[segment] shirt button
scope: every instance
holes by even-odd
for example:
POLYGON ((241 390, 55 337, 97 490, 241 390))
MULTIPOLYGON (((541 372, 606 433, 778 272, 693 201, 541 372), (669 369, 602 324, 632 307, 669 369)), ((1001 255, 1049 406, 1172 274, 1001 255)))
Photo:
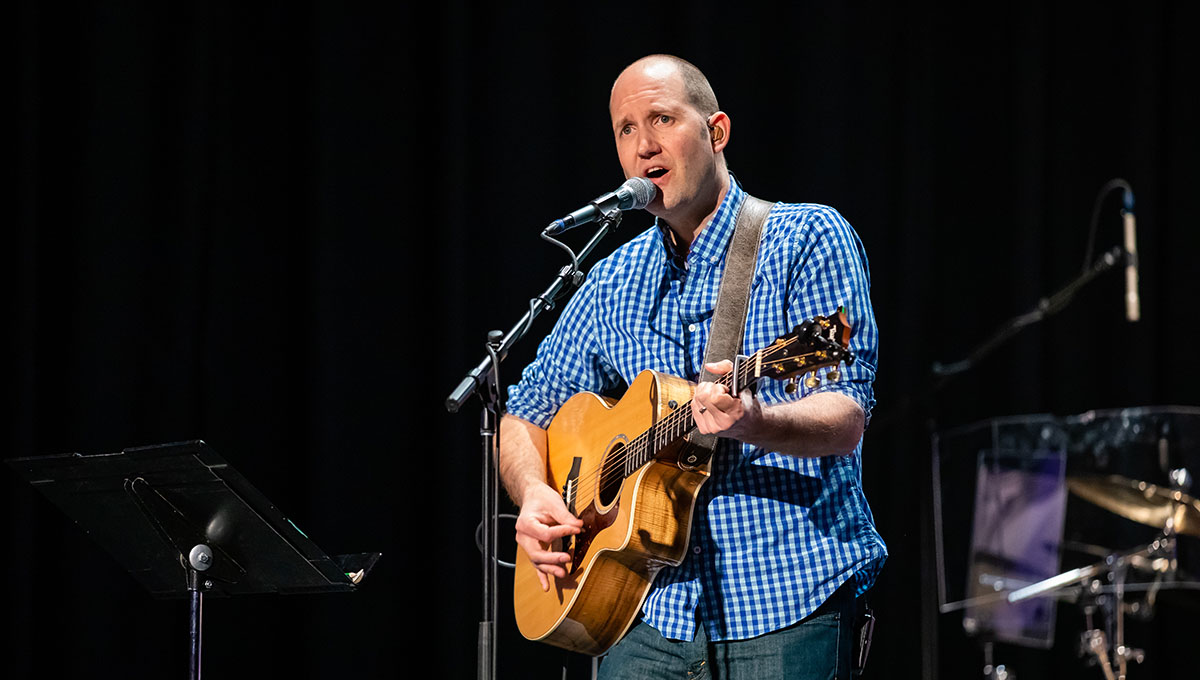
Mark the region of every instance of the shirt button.
POLYGON ((689 324, 687 328, 691 332, 695 332, 696 328, 696 326, 693 322, 692 324, 689 324))
POLYGON ((700 554, 702 549, 698 546, 692 548, 692 550, 694 554, 700 554))

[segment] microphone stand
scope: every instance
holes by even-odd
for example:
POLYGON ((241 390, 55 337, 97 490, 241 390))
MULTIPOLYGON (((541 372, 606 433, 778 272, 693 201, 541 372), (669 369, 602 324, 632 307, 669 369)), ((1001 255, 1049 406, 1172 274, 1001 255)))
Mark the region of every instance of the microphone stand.
POLYGON ((1032 309, 1009 320, 961 360, 947 363, 936 361, 932 364, 930 372, 918 388, 905 394, 894 409, 888 414, 880 414, 874 418, 875 427, 882 427, 903 419, 913 410, 928 412, 930 400, 954 377, 972 369, 989 354, 1024 328, 1037 323, 1065 308, 1079 290, 1101 274, 1129 260, 1131 254, 1120 246, 1114 246, 1074 280, 1049 297, 1040 299, 1032 309))
POLYGON ((949 378, 969 370, 994 349, 1026 327, 1035 324, 1060 311, 1067 306, 1078 291, 1102 273, 1128 260, 1133 255, 1118 245, 1102 255, 1096 263, 1064 287, 1049 297, 1040 299, 1030 311, 1012 318, 990 337, 978 346, 964 359, 949 363, 935 362, 932 367, 933 374, 941 379, 937 388, 949 378))
POLYGON ((564 266, 544 292, 530 301, 530 308, 507 333, 497 330, 488 332, 486 347, 487 356, 467 374, 445 401, 446 410, 456 414, 472 394, 479 393, 483 404, 480 429, 482 457, 481 473, 482 483, 481 501, 483 570, 482 605, 483 612, 479 626, 477 642, 477 680, 490 680, 495 677, 496 656, 497 506, 499 491, 498 466, 499 448, 499 425, 503 410, 503 392, 499 376, 499 366, 515 343, 525 336, 537 316, 554 308, 556 301, 580 285, 586 275, 579 269, 579 262, 587 257, 603 237, 619 225, 622 215, 620 209, 613 209, 598 219, 599 227, 578 256, 544 232, 541 237, 562 247, 572 256, 572 264, 564 266))

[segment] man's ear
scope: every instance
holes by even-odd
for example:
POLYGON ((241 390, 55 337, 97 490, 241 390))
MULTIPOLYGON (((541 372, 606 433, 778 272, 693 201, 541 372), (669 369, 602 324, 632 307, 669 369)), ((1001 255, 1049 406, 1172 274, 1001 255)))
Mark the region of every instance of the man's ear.
POLYGON ((714 153, 720 153, 729 142, 731 126, 729 116, 722 111, 718 111, 708 118, 707 124, 710 132, 710 141, 712 144, 714 153))

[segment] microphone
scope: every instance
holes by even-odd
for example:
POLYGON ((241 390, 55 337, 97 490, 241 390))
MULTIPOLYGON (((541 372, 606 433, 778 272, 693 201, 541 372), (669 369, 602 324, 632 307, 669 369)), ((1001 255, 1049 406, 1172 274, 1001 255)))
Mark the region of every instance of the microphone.
POLYGON ((622 211, 636 209, 643 209, 654 199, 658 188, 646 177, 632 177, 614 191, 606 193, 598 197, 585 206, 560 219, 551 222, 542 233, 552 236, 562 233, 572 228, 596 221, 615 208, 622 211))
POLYGON ((1126 292, 1125 297, 1127 322, 1137 322, 1140 318, 1140 300, 1138 292, 1138 260, 1136 244, 1136 231, 1134 209, 1134 197, 1131 189, 1127 186, 1125 191, 1124 202, 1122 213, 1124 221, 1124 247, 1126 251, 1126 292))

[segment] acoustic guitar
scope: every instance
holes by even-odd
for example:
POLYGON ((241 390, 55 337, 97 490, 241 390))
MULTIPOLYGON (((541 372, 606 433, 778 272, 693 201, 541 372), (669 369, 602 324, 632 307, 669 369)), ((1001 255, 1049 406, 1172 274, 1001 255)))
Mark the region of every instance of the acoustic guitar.
MULTIPOLYGON (((560 489, 568 509, 583 521, 582 532, 559 541, 552 549, 570 554, 566 578, 548 577, 551 589, 543 592, 535 569, 522 548, 517 550, 514 583, 514 609, 519 630, 527 638, 589 655, 601 655, 621 638, 633 623, 658 572, 665 566, 678 566, 687 552, 692 515, 698 491, 710 475, 710 451, 688 441, 695 427, 691 409, 694 383, 648 369, 639 374, 619 401, 584 392, 573 396, 561 407, 548 428, 547 482, 560 489)), ((835 316, 811 318, 749 357, 738 356, 733 371, 717 380, 735 392, 752 387, 759 378, 790 379, 787 390, 794 392, 799 375, 809 373, 808 386, 819 384, 816 371, 827 367, 826 380, 838 379, 837 365, 855 361, 847 346, 852 332, 842 309, 835 316)))

